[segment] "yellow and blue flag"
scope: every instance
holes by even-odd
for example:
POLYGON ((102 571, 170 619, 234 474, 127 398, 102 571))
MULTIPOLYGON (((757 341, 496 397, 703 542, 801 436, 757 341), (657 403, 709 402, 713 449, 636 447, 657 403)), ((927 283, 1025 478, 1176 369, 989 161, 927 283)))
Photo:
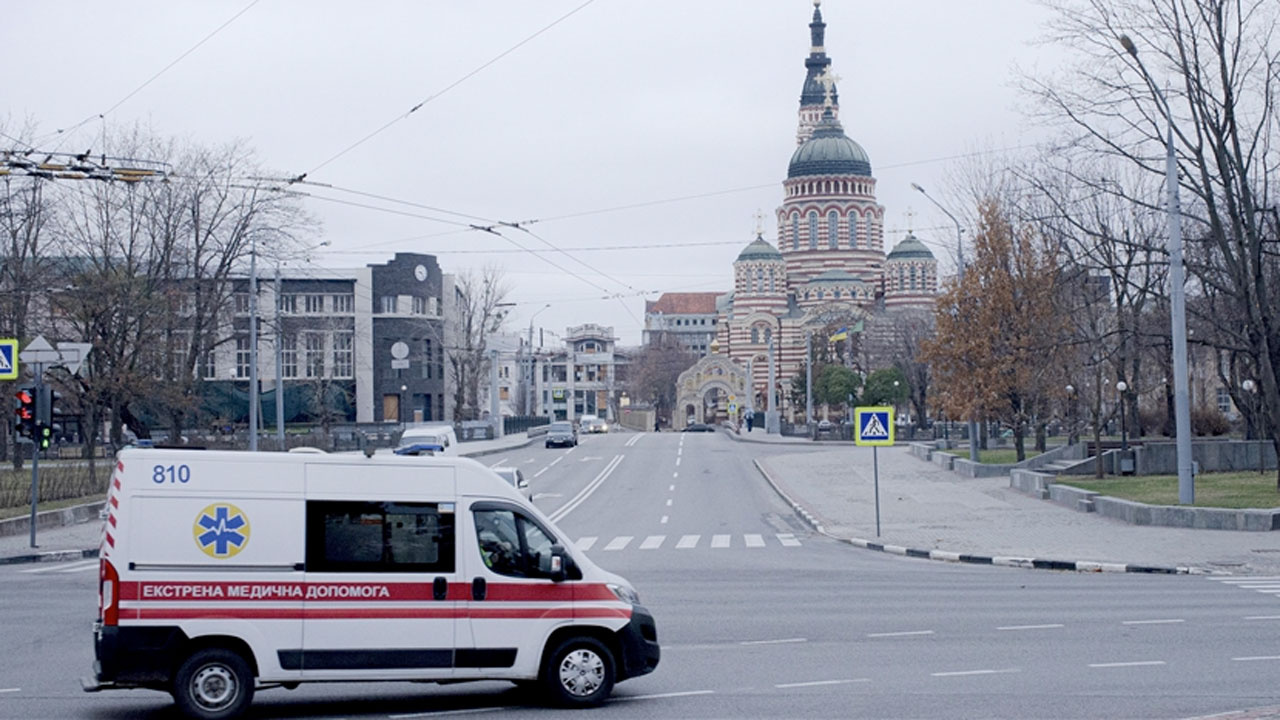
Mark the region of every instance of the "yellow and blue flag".
POLYGON ((847 327, 841 327, 836 333, 830 336, 829 341, 832 342, 847 340, 849 336, 847 327))

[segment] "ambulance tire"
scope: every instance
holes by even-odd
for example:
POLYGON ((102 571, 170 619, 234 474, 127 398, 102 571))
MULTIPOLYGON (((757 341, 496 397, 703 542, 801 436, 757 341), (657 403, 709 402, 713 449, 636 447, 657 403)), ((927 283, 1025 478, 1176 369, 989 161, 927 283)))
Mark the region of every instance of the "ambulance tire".
POLYGON ((611 693, 616 675, 613 655, 603 643, 591 637, 568 638, 561 643, 547 656, 540 680, 547 697, 551 704, 563 707, 592 707, 602 704, 611 693))
POLYGON ((174 679, 173 694, 175 702, 185 716, 202 720, 226 720, 241 716, 253 700, 255 680, 247 662, 236 652, 222 648, 205 648, 194 653, 181 665, 174 679))

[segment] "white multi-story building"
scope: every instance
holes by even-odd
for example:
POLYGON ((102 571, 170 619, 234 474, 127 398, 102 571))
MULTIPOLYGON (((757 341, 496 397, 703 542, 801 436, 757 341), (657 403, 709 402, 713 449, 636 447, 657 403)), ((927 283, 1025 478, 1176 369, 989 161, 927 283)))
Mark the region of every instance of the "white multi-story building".
POLYGON ((625 375, 627 358, 617 350, 613 328, 592 324, 585 324, 567 328, 564 338, 564 348, 549 352, 543 351, 536 354, 535 379, 535 397, 538 402, 537 412, 559 420, 574 420, 584 415, 595 415, 612 421, 617 417, 618 397, 625 375))

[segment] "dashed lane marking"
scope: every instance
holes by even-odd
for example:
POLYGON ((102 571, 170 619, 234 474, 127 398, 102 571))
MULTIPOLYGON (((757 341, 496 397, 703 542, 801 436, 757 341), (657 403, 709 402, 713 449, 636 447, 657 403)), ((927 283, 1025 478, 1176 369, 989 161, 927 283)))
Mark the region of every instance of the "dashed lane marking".
POLYGON ((801 543, 793 534, 787 533, 782 533, 777 535, 778 540, 783 546, 790 547, 796 547, 801 545, 801 543))
POLYGON ((811 687, 826 686, 870 682, 870 678, 856 678, 854 679, 846 679, 826 680, 775 684, 774 688, 781 689, 789 689, 811 687))
POLYGON ((666 537, 665 535, 654 535, 646 537, 639 547, 640 550, 650 550, 660 548, 666 537))
POLYGON ((0 693, 9 693, 20 692, 22 688, 0 688, 0 693))
POLYGON ((731 536, 726 534, 718 534, 712 536, 711 545, 712 548, 726 548, 730 547, 730 542, 731 536))
POLYGON ((1247 616, 1243 619, 1250 620, 1280 620, 1280 615, 1265 615, 1261 616, 1247 616))
POLYGON ((987 675, 1017 673, 1021 670, 1017 668, 1007 668, 1005 669, 987 669, 964 671, 936 672, 931 674, 932 677, 957 677, 987 675))
POLYGON ((1117 668, 1166 665, 1165 661, 1156 661, 1137 661, 1123 662, 1101 663, 1092 663, 1087 666, 1091 668, 1117 668))
POLYGON ((742 641, 738 644, 745 646, 762 645, 791 644, 796 644, 808 642, 807 638, 798 638, 769 639, 765 640, 742 641))
POLYGON ((925 636, 934 634, 934 630, 919 630, 917 631, 904 631, 876 633, 868 633, 865 637, 872 638, 912 637, 915 636, 925 636))
POLYGON ((550 466, 543 468, 533 475, 534 478, 537 478, 548 470, 550 466))
POLYGON ((666 502, 666 506, 670 508, 673 504, 673 500, 671 499, 667 499, 666 502))
POLYGON ((760 534, 748 534, 744 536, 746 547, 765 547, 765 542, 763 538, 760 534))
POLYGON ((617 696, 612 699, 613 702, 673 698, 699 696, 716 694, 713 690, 702 690, 700 691, 690 691, 654 694, 630 696, 617 696))
POLYGON ((1148 620, 1135 620, 1123 621, 1122 624, 1127 625, 1151 625, 1184 623, 1185 619, 1152 619, 1148 620))
POLYGON ((1032 630, 1065 628, 1064 624, 1053 624, 1026 625, 1002 626, 995 628, 999 631, 1011 631, 1032 630))
POLYGON ((660 524, 667 524, 669 520, 669 516, 665 515, 663 516, 662 516, 660 520, 660 524))
POLYGON ((590 550, 598 540, 598 537, 592 536, 588 536, 579 539, 575 544, 577 548, 585 552, 590 550))
POLYGON ((673 492, 675 489, 675 485, 673 484, 669 486, 669 492, 673 492))
POLYGON ((1280 660, 1280 656, 1247 656, 1245 657, 1236 657, 1231 659, 1234 661, 1240 662, 1259 661, 1273 661, 1280 660))
POLYGON ((507 710, 512 709, 505 707, 490 707, 486 708, 474 708, 457 710, 426 712, 407 714, 395 714, 387 716, 393 720, 407 720, 415 718, 424 718, 441 717, 474 714, 507 710))

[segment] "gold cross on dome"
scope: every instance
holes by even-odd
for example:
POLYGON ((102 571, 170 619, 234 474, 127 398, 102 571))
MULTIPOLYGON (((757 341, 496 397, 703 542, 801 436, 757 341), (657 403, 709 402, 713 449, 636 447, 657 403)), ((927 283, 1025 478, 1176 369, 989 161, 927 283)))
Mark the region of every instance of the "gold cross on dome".
POLYGON ((914 218, 916 214, 912 207, 909 205, 905 213, 907 217, 908 234, 911 234, 913 229, 914 218))
POLYGON ((829 66, 814 79, 824 87, 824 104, 828 106, 832 105, 833 88, 841 78, 837 75, 833 74, 829 66))
POLYGON ((761 209, 758 208, 754 215, 756 222, 756 232, 757 236, 762 236, 763 230, 763 224, 765 217, 761 209))

